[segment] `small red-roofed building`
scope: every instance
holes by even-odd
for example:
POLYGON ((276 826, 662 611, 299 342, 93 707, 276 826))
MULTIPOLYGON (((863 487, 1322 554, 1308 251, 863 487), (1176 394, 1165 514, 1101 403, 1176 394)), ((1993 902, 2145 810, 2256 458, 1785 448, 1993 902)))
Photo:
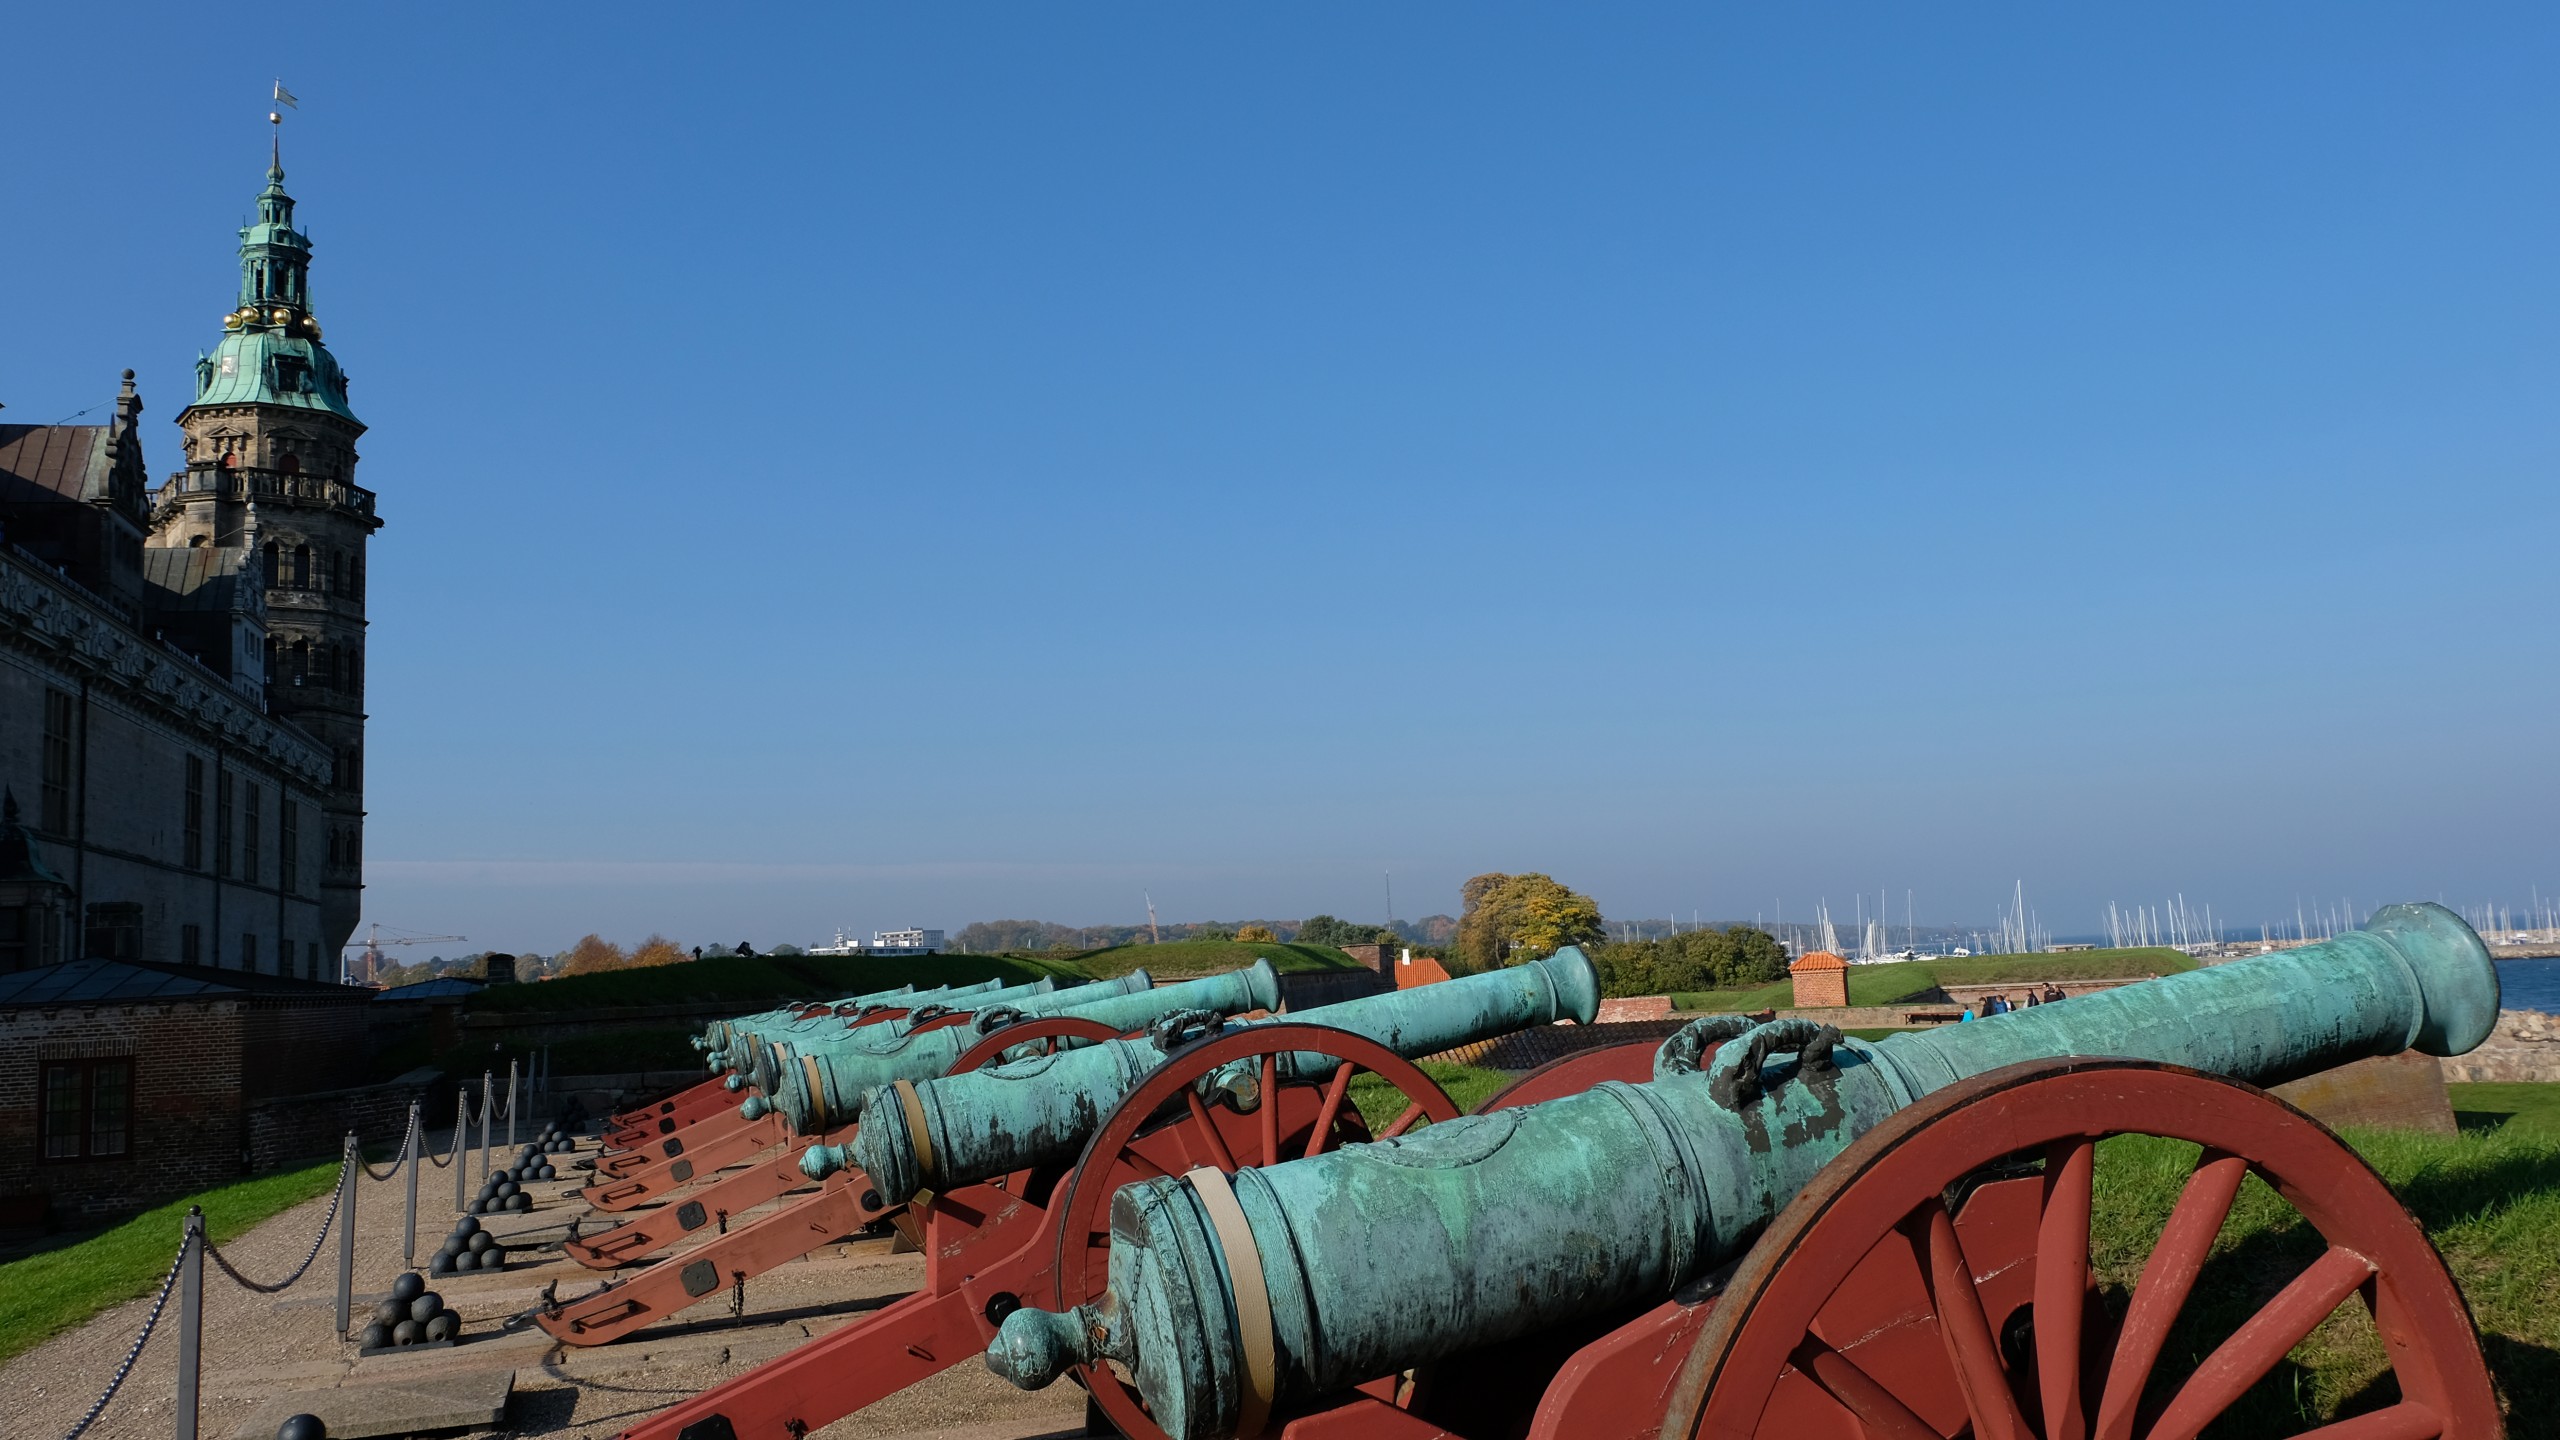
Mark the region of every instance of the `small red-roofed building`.
POLYGON ((1797 1008, 1844 1007, 1848 1004, 1846 981, 1847 963, 1840 955, 1826 951, 1814 951, 1799 957, 1789 966, 1793 989, 1793 1005, 1797 1008))

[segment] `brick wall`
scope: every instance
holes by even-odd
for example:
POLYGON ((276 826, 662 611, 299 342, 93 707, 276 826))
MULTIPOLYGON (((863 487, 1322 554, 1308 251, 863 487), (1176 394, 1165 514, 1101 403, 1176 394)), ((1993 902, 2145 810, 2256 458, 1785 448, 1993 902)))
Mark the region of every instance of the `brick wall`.
MULTIPOLYGON (((414 1100, 431 1106, 437 1098, 429 1091, 445 1089, 438 1083, 410 1080, 310 1094, 273 1097, 252 1102, 246 1108, 244 1129, 250 1170, 261 1171, 292 1161, 326 1157, 339 1151, 345 1134, 352 1129, 365 1146, 396 1146, 405 1131, 408 1105, 414 1100)), ((529 1138, 531 1131, 520 1122, 519 1134, 529 1138)), ((453 1103, 447 1098, 443 1106, 448 1114, 453 1103)), ((503 1133, 501 1120, 492 1135, 503 1133)))
POLYGON ((153 1201, 237 1178, 241 1156, 240 1092, 241 1006, 236 999, 202 1003, 65 1007, 0 1013, 0 1197, 42 1197, 53 1216, 66 1220, 102 1218, 143 1208, 153 1201), (37 1087, 45 1059, 129 1056, 133 1062, 133 1122, 126 1156, 54 1163, 41 1159, 37 1087))
POLYGON ((362 1080, 371 1039, 369 998, 352 1003, 282 1002, 252 999, 243 1015, 243 1064, 246 1099, 255 1101, 274 1096, 343 1089, 362 1080))

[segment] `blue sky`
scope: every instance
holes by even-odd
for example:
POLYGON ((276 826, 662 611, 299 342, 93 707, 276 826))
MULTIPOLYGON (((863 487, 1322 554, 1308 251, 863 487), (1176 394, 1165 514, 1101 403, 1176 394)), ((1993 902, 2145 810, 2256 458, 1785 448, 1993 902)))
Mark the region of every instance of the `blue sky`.
POLYGON ((16 194, 0 257, 17 320, 0 340, 0 397, 12 421, 63 419, 141 372, 155 468, 170 468, 189 366, 231 301, 234 234, 263 170, 269 76, 294 88, 284 158, 316 247, 314 302, 370 426, 361 473, 389 521, 373 548, 368 920, 518 949, 660 930, 693 943, 1019 915, 1088 923, 1141 918, 1381 914, 1449 910, 1469 873, 1546 869, 1622 915, 1744 916, 1911 889, 1922 921, 1987 921, 2021 880, 2048 928, 2090 931, 2104 905, 2184 894, 2242 923, 2292 912, 2296 897, 2512 899, 2555 886, 2554 607, 2560 221, 2550 180, 2560 16, 2547 7, 1179 7, 300 10, 246 42, 230 13, 148 6, 25 13, 0 130, 16 194))

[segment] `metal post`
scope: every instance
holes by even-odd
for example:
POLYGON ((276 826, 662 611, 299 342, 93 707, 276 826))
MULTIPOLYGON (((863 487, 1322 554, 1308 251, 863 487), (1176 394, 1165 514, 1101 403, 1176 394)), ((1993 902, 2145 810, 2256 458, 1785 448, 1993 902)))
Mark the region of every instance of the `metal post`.
POLYGON ((508 1105, 506 1142, 512 1152, 516 1144, 519 1088, 519 1060, 510 1058, 510 1077, 507 1106, 508 1105))
POLYGON ((414 1100, 409 1107, 407 1141, 403 1162, 407 1165, 406 1211, 404 1229, 404 1265, 414 1265, 419 1167, 423 1152, 422 1114, 420 1104, 414 1100))
POLYGON ((481 1176, 484 1181, 488 1179, 490 1168, 490 1111, 494 1093, 492 1072, 484 1069, 483 1095, 480 1116, 480 1128, 481 1176))
POLYGON ((464 1152, 468 1121, 468 1087, 458 1087, 450 1164, 454 1178, 454 1208, 458 1211, 465 1209, 466 1167, 460 1163, 464 1152))
POLYGON ((179 1350, 174 1434, 177 1440, 196 1440, 198 1432, 203 1283, 204 1224, 201 1206, 191 1206, 183 1223, 180 1276, 179 1350))
POLYGON ((345 1137, 341 1187, 337 1219, 340 1234, 336 1319, 339 1334, 343 1340, 351 1330, 356 1193, 356 1181, 361 1162, 356 1133, 350 1130, 345 1137))

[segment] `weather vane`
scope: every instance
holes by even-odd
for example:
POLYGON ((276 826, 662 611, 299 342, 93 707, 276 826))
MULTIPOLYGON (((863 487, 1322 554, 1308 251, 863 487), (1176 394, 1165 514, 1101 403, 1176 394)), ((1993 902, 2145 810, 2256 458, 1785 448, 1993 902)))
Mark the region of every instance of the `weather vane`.
MULTIPOLYGON (((282 83, 279 77, 274 83, 272 97, 273 101, 280 106, 298 109, 298 99, 282 83)), ((271 110, 269 117, 271 125, 281 126, 281 110, 271 110)))

